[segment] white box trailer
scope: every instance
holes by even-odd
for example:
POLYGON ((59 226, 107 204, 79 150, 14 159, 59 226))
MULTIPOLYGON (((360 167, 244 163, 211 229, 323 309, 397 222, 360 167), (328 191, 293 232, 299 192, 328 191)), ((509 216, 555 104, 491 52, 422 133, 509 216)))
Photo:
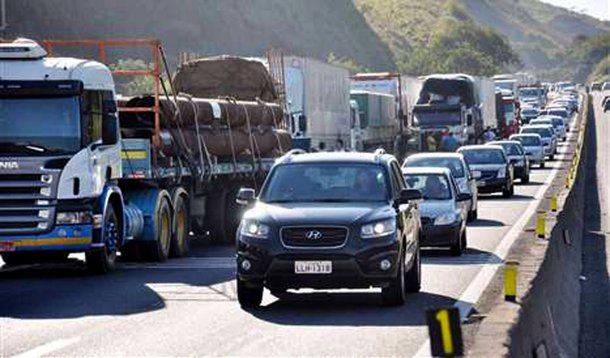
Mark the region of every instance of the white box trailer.
POLYGON ((336 145, 338 139, 342 140, 344 144, 350 143, 351 123, 349 72, 345 69, 313 59, 291 56, 284 56, 284 70, 287 110, 289 117, 293 118, 293 123, 298 123, 301 117, 301 122, 305 122, 306 126, 292 125, 293 136, 311 138, 311 146, 317 148, 322 141, 329 149, 336 145))
POLYGON ((476 85, 478 92, 479 100, 481 107, 481 113, 483 121, 484 128, 490 127, 495 128, 497 124, 496 100, 495 91, 496 93, 494 81, 488 78, 482 77, 476 77, 476 85))

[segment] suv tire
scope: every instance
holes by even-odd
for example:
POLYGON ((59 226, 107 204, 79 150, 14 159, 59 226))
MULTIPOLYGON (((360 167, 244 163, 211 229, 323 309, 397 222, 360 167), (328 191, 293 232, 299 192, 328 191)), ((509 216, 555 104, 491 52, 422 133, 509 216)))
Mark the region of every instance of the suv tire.
POLYGON ((401 257, 401 262, 399 263, 398 270, 396 277, 392 279, 388 287, 384 287, 381 294, 382 298, 382 302, 384 306, 397 306, 401 305, 405 303, 405 279, 406 281, 405 272, 405 265, 404 254, 401 257))
POLYGON ((464 234, 460 234, 455 243, 451 246, 450 250, 452 256, 461 256, 463 252, 465 243, 464 234))
POLYGON ((237 292, 238 300, 242 308, 254 308, 260 306, 262 301, 263 291, 263 286, 258 287, 254 287, 248 286, 246 282, 237 278, 237 292))
POLYGON ((407 272, 405 276, 405 288, 406 292, 411 293, 416 293, 420 291, 421 287, 421 252, 418 244, 415 256, 413 260, 414 261, 411 268, 407 272))

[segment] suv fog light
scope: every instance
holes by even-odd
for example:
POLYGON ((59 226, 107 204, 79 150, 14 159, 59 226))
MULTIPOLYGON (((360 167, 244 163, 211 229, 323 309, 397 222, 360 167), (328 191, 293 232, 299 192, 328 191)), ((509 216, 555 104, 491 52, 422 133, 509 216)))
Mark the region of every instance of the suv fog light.
POLYGON ((251 268, 251 264, 249 260, 245 259, 241 262, 241 268, 245 271, 249 271, 251 268))
POLYGON ((380 261, 380 265, 379 266, 382 271, 386 271, 390 269, 392 265, 390 260, 386 259, 380 261))

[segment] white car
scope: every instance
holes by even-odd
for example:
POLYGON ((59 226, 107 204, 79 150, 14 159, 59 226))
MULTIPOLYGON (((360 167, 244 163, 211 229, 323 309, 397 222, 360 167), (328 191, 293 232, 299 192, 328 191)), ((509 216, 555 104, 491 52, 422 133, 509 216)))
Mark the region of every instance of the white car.
POLYGON ((520 128, 520 134, 530 133, 539 134, 542 140, 544 147, 544 151, 545 155, 549 157, 552 161, 557 153, 557 138, 552 125, 528 125, 520 128))
POLYGON ((442 167, 450 170, 457 183, 458 188, 460 192, 469 194, 473 197, 468 203, 468 221, 476 220, 478 216, 478 191, 476 177, 471 171, 462 154, 445 152, 438 152, 436 153, 421 153, 410 155, 404 162, 402 166, 403 169, 418 167, 442 167))
POLYGON ((555 132, 558 138, 559 138, 563 141, 567 140, 567 126, 563 118, 558 116, 545 115, 537 118, 531 121, 530 120, 530 125, 552 125, 555 132))
POLYGON ((525 149, 527 156, 531 164, 539 165, 540 169, 545 167, 545 158, 544 147, 542 139, 540 135, 532 133, 528 134, 515 134, 510 136, 509 140, 513 141, 519 141, 525 149))

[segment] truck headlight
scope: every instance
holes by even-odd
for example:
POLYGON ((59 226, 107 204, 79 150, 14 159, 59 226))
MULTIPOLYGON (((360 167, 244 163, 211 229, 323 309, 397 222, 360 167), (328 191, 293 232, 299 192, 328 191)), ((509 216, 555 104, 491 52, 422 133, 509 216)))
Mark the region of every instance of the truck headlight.
POLYGON ((435 218, 434 223, 434 225, 446 225, 454 223, 456 220, 456 216, 454 213, 448 212, 450 213, 446 213, 442 214, 435 218))
POLYGON ((363 239, 376 238, 386 236, 395 233, 396 229, 396 223, 395 219, 390 219, 363 225, 361 229, 361 236, 363 239))
POLYGON ((242 221, 240 231, 240 235, 257 238, 263 239, 267 239, 269 235, 270 231, 270 226, 260 223, 255 220, 250 220, 246 219, 242 221))
POLYGON ((497 178, 501 179, 506 177, 506 167, 505 169, 504 167, 499 169, 497 174, 497 178))
POLYGON ((92 213, 89 211, 75 211, 73 212, 61 212, 57 213, 56 218, 56 224, 59 225, 86 224, 92 223, 92 213))

